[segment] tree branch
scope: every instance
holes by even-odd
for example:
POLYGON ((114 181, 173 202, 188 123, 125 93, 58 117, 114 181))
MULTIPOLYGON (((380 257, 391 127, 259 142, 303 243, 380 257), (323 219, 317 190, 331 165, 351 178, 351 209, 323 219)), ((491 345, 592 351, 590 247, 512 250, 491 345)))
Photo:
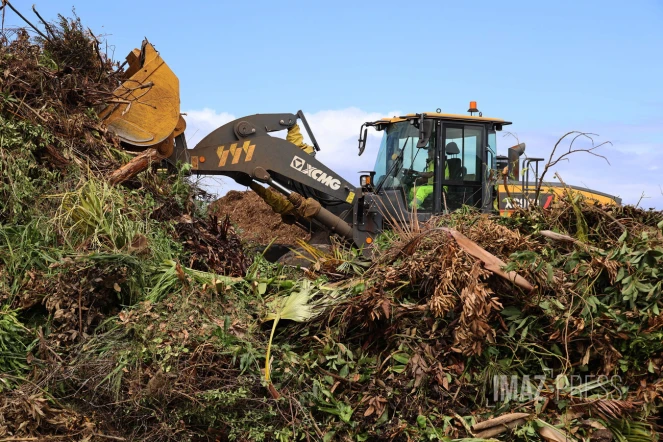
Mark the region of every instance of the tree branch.
POLYGON ((2 0, 3 4, 3 6, 9 6, 9 8, 13 11, 22 19, 36 32, 43 38, 46 40, 50 41, 50 39, 44 34, 34 25, 28 20, 7 0, 2 0))
POLYGON ((609 164, 610 164, 609 160, 604 156, 595 152, 595 150, 607 144, 612 145, 610 141, 603 142, 599 144, 595 144, 594 137, 599 135, 596 134, 577 131, 570 131, 563 135, 556 143, 551 153, 537 184, 534 200, 536 205, 538 202, 544 178, 549 169, 555 166, 562 160, 569 161, 568 156, 575 153, 584 152, 603 159, 609 164), (568 151, 556 157, 554 157, 560 144, 571 135, 572 137, 569 146, 568 151), (591 147, 585 148, 574 148, 574 143, 580 138, 585 138, 591 142, 591 147))

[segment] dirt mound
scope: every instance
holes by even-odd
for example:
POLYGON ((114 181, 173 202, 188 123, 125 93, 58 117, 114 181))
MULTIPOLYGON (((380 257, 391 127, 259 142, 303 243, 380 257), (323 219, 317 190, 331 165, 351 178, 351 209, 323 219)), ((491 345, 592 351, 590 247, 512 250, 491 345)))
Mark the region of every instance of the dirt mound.
POLYGON ((268 244, 275 238, 275 244, 295 244, 297 239, 307 240, 310 236, 307 232, 297 226, 283 223, 280 215, 273 212, 271 208, 253 191, 230 191, 210 206, 209 212, 223 219, 226 215, 230 216, 231 221, 236 227, 241 237, 247 242, 261 244, 268 244))

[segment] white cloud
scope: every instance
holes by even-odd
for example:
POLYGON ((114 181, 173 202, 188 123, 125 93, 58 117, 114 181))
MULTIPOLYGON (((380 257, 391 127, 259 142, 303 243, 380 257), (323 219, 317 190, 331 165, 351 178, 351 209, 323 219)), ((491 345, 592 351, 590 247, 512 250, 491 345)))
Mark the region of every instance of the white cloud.
MULTIPOLYGON (((382 134, 369 127, 366 151, 362 156, 358 157, 358 142, 359 132, 362 124, 369 121, 374 121, 388 116, 401 115, 399 111, 393 111, 384 113, 366 112, 354 107, 340 110, 325 110, 305 115, 310 127, 321 149, 316 155, 316 158, 349 181, 358 184, 358 171, 373 169, 382 134)), ((303 126, 301 131, 305 133, 303 126)), ((306 135, 306 140, 310 143, 306 135)))
POLYGON ((210 108, 205 108, 201 110, 193 110, 185 112, 185 118, 187 123, 187 127, 185 133, 188 147, 193 148, 203 138, 217 128, 237 118, 233 115, 225 112, 218 113, 210 108))

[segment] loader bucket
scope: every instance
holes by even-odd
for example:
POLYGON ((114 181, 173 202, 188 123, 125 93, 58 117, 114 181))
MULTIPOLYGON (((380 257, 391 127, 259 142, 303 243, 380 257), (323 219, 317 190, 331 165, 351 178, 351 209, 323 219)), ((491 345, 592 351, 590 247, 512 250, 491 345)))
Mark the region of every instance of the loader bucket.
POLYGON ((125 74, 127 79, 114 92, 106 108, 99 115, 105 125, 125 143, 138 147, 147 147, 156 145, 171 137, 183 132, 185 124, 180 112, 179 80, 150 43, 145 39, 140 50, 135 49, 127 56, 128 68, 125 74))

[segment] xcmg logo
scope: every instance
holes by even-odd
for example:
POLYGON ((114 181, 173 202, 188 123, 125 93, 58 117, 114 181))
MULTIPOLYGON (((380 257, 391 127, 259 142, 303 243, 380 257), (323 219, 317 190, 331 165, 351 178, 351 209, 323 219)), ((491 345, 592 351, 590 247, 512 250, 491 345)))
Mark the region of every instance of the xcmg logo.
POLYGON ((306 163, 306 161, 295 155, 291 163, 291 167, 309 176, 319 182, 329 187, 334 190, 338 190, 341 184, 340 180, 335 178, 332 176, 327 174, 321 170, 314 167, 306 163))

